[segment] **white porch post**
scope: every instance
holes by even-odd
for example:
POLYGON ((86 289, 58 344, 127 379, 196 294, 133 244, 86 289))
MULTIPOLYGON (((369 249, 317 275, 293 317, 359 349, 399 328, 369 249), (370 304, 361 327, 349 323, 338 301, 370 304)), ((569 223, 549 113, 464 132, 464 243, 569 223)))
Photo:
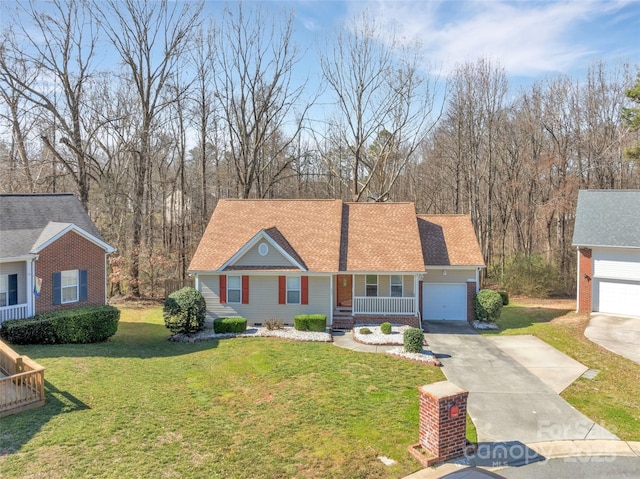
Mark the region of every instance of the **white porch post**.
POLYGON ((34 293, 35 261, 32 259, 26 261, 26 288, 27 308, 27 317, 32 317, 35 313, 35 298, 34 293))
POLYGON ((420 317, 419 306, 419 294, 420 292, 418 291, 419 285, 419 281, 418 274, 414 274, 414 289, 413 287, 414 294, 414 306, 415 316, 420 317))
POLYGON ((334 276, 330 274, 329 279, 329 299, 330 303, 329 312, 329 325, 331 326, 333 325, 333 321, 334 301, 333 296, 334 276))
POLYGON ((197 291, 200 291, 200 286, 199 277, 198 273, 194 273, 194 286, 197 291))

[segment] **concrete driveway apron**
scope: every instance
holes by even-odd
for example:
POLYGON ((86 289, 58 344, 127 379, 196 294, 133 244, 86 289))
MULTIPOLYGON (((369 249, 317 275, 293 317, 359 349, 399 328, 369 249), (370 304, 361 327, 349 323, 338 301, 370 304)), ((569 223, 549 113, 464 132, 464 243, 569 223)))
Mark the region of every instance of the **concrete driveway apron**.
POLYGON ((615 353, 623 356, 639 364, 640 364, 640 317, 630 317, 618 316, 601 313, 592 313, 589 324, 585 331, 585 336, 592 341, 615 353))
POLYGON ((426 338, 432 351, 438 356, 443 365, 443 371, 448 380, 469 391, 468 411, 477 429, 478 442, 518 441, 528 443, 543 441, 597 439, 616 439, 617 437, 576 410, 537 377, 491 342, 479 334, 464 321, 428 321, 426 338))

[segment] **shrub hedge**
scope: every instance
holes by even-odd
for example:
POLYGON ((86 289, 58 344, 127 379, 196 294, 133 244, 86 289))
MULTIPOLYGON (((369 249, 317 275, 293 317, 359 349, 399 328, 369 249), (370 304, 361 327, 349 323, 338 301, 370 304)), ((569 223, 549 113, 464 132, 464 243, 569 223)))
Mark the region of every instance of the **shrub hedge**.
POLYGON ((92 343, 105 341, 116 333, 120 316, 120 311, 114 307, 106 305, 102 306, 85 307, 69 310, 59 311, 40 314, 28 319, 20 319, 5 321, 0 328, 0 336, 9 342, 15 344, 56 344, 79 343, 92 343))
POLYGON ((241 333, 245 331, 247 327, 247 319, 240 317, 225 317, 223 318, 216 318, 213 323, 213 329, 216 334, 231 333, 241 333))
POLYGON ((294 318, 294 329, 301 331, 326 332, 326 315, 322 314, 303 314, 301 315, 296 315, 294 318))
POLYGON ((380 325, 380 329, 382 333, 387 335, 392 333, 392 327, 391 323, 387 322, 385 322, 380 325))
POLYGON ((415 353, 419 353, 422 351, 424 342, 424 335, 423 331, 417 328, 409 328, 404 331, 403 339, 404 347, 405 352, 415 353))
POLYGON ((503 298, 498 292, 487 289, 483 289, 478 292, 473 301, 475 315, 478 320, 483 321, 496 321, 500 316, 503 305, 503 298))
POLYGON ((165 325, 173 334, 190 334, 195 333, 204 329, 204 322, 206 314, 206 304, 203 296, 199 291, 191 287, 185 287, 170 294, 164 301, 163 314, 165 325))

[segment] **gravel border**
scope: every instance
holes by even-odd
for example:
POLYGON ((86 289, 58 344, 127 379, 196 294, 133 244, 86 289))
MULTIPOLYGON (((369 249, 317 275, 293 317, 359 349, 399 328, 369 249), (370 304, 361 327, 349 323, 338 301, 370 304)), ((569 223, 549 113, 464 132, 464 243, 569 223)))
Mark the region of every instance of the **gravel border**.
POLYGON ((439 359, 436 358, 430 350, 423 349, 421 353, 413 353, 405 352, 403 347, 398 348, 394 348, 386 352, 389 354, 411 360, 412 361, 439 367, 442 365, 439 359))
POLYGON ((392 330, 391 334, 383 334, 379 325, 356 324, 353 328, 353 332, 352 332, 354 340, 360 343, 370 345, 404 345, 404 331, 411 327, 404 325, 392 324, 392 330), (363 334, 359 333, 359 329, 367 327, 373 334, 363 334))
POLYGON ((218 334, 213 332, 213 329, 209 328, 193 335, 179 334, 173 335, 168 339, 171 341, 191 343, 216 339, 252 337, 274 337, 298 341, 319 342, 333 342, 332 334, 325 332, 298 331, 291 327, 287 327, 277 330, 269 330, 263 327, 252 327, 241 333, 230 333, 218 334))
POLYGON ((499 327, 494 323, 475 320, 474 319, 473 326, 475 329, 484 330, 499 330, 499 327))

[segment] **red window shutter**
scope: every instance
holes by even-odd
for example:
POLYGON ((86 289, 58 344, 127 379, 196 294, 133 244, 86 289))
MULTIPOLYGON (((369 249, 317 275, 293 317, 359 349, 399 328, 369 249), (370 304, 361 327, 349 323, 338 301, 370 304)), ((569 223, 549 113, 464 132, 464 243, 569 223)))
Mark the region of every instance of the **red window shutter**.
POLYGON ((302 276, 301 279, 301 304, 308 304, 308 276, 302 276))
POLYGON ((243 275, 242 278, 242 304, 249 304, 249 276, 243 275))
POLYGON ((226 275, 220 275, 219 278, 219 296, 220 304, 226 304, 227 289, 226 282, 226 275))
POLYGON ((279 276, 278 281, 279 287, 278 296, 278 300, 279 304, 286 304, 286 276, 279 276))

